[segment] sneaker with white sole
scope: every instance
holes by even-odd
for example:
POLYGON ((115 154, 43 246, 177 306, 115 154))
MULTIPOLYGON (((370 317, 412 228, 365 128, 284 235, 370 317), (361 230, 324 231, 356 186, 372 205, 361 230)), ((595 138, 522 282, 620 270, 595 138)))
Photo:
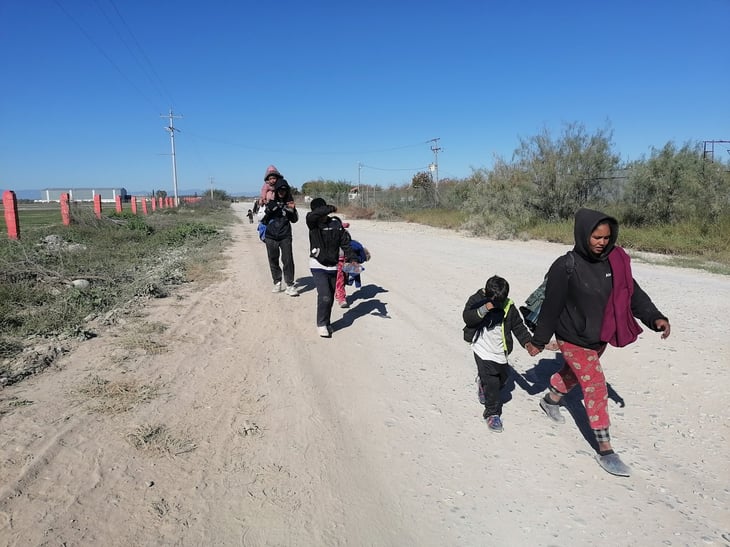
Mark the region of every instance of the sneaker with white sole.
POLYGON ((320 337, 329 338, 331 335, 329 328, 326 326, 317 326, 317 331, 320 337))
POLYGON ((560 406, 558 403, 552 404, 548 403, 544 398, 541 398, 539 404, 540 407, 551 420, 557 423, 565 423, 565 419, 562 415, 560 411, 560 406))
POLYGON ((293 285, 288 285, 285 290, 286 294, 290 296, 299 296, 299 292, 297 288, 292 284, 293 285))
POLYGON ((282 282, 275 282, 272 289, 272 293, 277 293, 283 291, 284 289, 282 285, 282 282))

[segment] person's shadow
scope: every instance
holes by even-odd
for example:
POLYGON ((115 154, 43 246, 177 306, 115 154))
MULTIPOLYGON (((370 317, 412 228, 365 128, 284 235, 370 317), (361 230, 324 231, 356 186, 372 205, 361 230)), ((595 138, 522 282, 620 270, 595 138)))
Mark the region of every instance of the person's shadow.
POLYGON ((367 284, 369 285, 364 285, 353 293, 349 298, 349 300, 353 301, 358 299, 365 300, 373 298, 380 293, 386 293, 389 291, 384 288, 377 285, 371 284, 367 284))
POLYGON ((295 283, 297 287, 300 294, 315 290, 314 280, 312 276, 308 276, 306 277, 302 277, 295 279, 295 283))
POLYGON ((334 330, 339 330, 351 326, 357 318, 367 315, 372 315, 386 319, 390 319, 387 310, 387 305, 379 299, 374 298, 377 294, 388 292, 385 288, 376 285, 370 284, 360 288, 347 299, 351 301, 356 300, 362 300, 355 305, 350 307, 341 318, 333 322, 332 326, 334 330))
MULTIPOLYGON (((508 401, 512 398, 511 393, 516 385, 532 396, 546 391, 550 384, 550 377, 563 367, 564 361, 561 353, 557 353, 553 359, 546 358, 540 359, 534 367, 521 374, 512 367, 510 377, 503 389, 508 401)), ((567 409, 584 438, 594 450, 598 450, 597 442, 589 423, 583 402, 583 392, 578 384, 562 398, 561 405, 567 409)), ((614 389, 611 385, 607 382, 608 398, 616 403, 621 408, 625 407, 625 401, 614 389)))

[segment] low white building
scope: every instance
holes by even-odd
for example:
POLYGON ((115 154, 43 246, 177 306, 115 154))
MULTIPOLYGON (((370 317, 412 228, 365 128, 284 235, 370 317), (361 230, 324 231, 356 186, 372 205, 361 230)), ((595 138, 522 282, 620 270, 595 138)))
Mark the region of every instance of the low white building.
POLYGON ((122 188, 48 188, 41 190, 41 195, 40 202, 60 202, 61 194, 68 193, 70 201, 93 201, 96 195, 100 195, 102 202, 114 203, 117 196, 121 196, 123 201, 127 201, 128 197, 126 189, 122 188))

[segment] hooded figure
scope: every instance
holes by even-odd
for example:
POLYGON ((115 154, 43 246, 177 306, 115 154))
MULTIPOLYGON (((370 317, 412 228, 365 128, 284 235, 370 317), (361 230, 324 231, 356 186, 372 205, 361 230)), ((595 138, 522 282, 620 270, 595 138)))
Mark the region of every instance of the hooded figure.
POLYGON ((310 254, 310 268, 317 293, 316 319, 317 332, 320 337, 328 338, 332 335, 331 314, 332 308, 335 298, 336 280, 340 251, 344 254, 346 260, 350 262, 356 261, 356 257, 351 245, 351 239, 349 234, 338 217, 330 215, 338 210, 334 205, 328 205, 323 198, 314 198, 310 204, 311 210, 306 216, 306 223, 309 230, 310 254))
POLYGON ((589 425, 595 437, 598 452, 596 459, 603 469, 614 475, 629 476, 631 470, 612 449, 609 431, 610 423, 607 404, 608 389, 601 361, 601 357, 608 343, 619 347, 635 340, 641 330, 633 317, 639 318, 650 330, 662 332, 662 339, 670 334, 670 324, 632 277, 629 257, 621 247, 617 246, 618 226, 616 219, 598 211, 582 208, 576 212, 574 228, 575 246, 571 254, 574 259, 573 269, 568 271, 568 255, 560 256, 548 270, 544 301, 541 308, 532 342, 538 351, 546 345, 554 332, 564 360, 562 368, 550 377, 549 392, 539 402, 540 407, 550 419, 557 423, 566 422, 559 409, 561 398, 579 384, 583 394, 583 401, 589 425))
POLYGON ((260 197, 261 205, 265 205, 269 201, 274 198, 274 188, 277 181, 284 178, 274 165, 269 165, 266 170, 264 177, 264 183, 260 192, 260 197))
POLYGON ((291 296, 298 296, 299 292, 295 285, 295 270, 292 247, 292 229, 291 224, 298 222, 298 213, 292 197, 291 190, 286 180, 279 175, 272 190, 272 196, 264 207, 264 215, 260 222, 266 225, 265 235, 263 240, 266 246, 268 260, 273 282, 272 292, 284 292, 291 296))
POLYGON ((266 203, 264 216, 261 222, 266 225, 266 237, 278 241, 292 237, 292 232, 291 223, 296 223, 298 220, 298 213, 296 209, 293 205, 293 200, 290 187, 284 178, 279 178, 272 189, 273 197, 266 203))
MULTIPOLYGON (((575 244, 573 250, 575 261, 571 274, 567 275, 567 255, 559 257, 548 271, 545 297, 533 340, 535 346, 542 347, 548 343, 553 333, 559 338, 582 347, 597 350, 605 346, 606 341, 601 335, 605 311, 614 286, 613 274, 609 255, 615 252, 625 254, 622 248, 616 246, 619 226, 616 219, 598 211, 580 208, 575 215, 574 234, 575 244), (610 228, 609 239, 598 255, 588 247, 592 232, 602 223, 610 228)), ((632 290, 631 298, 624 303, 630 307, 632 313, 651 329, 656 330, 655 323, 657 319, 666 319, 656 308, 649 297, 633 279, 629 279, 632 290)))

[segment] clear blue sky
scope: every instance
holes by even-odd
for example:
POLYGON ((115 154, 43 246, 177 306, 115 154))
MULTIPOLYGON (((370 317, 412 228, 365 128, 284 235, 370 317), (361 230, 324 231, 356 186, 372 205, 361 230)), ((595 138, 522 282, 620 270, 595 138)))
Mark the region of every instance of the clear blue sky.
POLYGON ((171 109, 183 118, 175 120, 178 189, 218 187, 234 194, 258 192, 266 166, 274 163, 294 187, 318 178, 387 185, 405 183, 435 160, 430 139, 439 138, 439 177, 468 177, 473 168, 490 167, 496 154, 509 160, 521 137, 531 137, 546 128, 558 137, 565 123, 581 122, 590 133, 609 125, 617 153, 625 160, 637 159, 666 144, 730 139, 730 71, 728 31, 730 0, 501 1, 487 0, 252 1, 126 0, 0 0, 0 189, 24 190, 51 187, 121 186, 130 191, 173 190, 168 121, 160 117, 171 109))

